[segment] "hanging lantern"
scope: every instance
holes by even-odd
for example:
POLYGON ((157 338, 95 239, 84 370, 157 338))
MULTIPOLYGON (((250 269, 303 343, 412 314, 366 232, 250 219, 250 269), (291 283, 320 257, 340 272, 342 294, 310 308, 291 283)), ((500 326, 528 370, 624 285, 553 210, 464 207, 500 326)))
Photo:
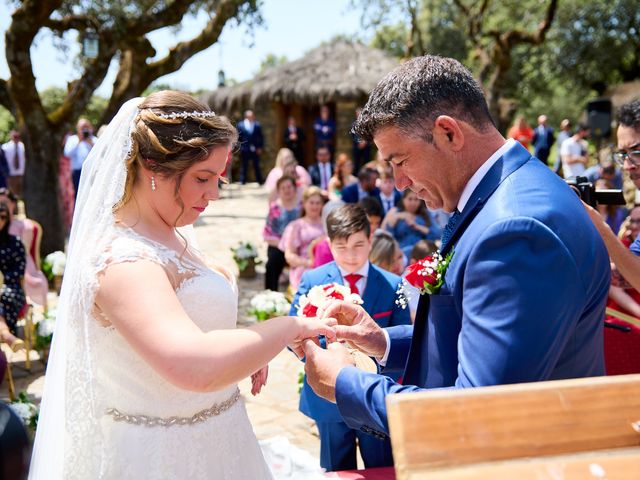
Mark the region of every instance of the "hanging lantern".
POLYGON ((83 54, 85 58, 93 59, 97 58, 99 51, 99 37, 96 31, 92 29, 87 29, 84 35, 82 43, 83 47, 83 54))

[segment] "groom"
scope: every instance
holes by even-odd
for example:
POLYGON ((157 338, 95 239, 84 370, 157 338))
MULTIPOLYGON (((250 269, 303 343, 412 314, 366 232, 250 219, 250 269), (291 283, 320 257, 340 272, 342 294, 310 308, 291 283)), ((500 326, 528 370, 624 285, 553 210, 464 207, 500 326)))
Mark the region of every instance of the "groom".
POLYGON ((398 189, 411 189, 431 207, 454 213, 443 234, 442 255, 454 252, 439 292, 421 297, 414 325, 381 329, 360 307, 337 301, 319 314, 339 320, 338 335, 379 360, 384 372, 404 371, 402 386, 387 377, 357 370, 340 343, 324 351, 308 340, 305 344, 307 380, 317 394, 335 403, 348 426, 379 436, 389 435, 385 398, 389 394, 444 387, 457 388, 604 375, 602 324, 610 279, 609 260, 604 245, 589 220, 575 192, 517 142, 505 140, 492 121, 481 89, 463 65, 452 59, 424 55, 400 65, 376 86, 354 129, 361 138, 374 140, 383 158, 393 167, 398 189))

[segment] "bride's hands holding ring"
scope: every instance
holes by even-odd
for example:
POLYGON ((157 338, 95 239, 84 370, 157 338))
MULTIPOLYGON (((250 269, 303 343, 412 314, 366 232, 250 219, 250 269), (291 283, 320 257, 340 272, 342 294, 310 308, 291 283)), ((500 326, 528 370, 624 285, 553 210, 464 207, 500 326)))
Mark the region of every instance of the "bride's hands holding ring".
POLYGON ((318 335, 325 335, 328 344, 336 340, 336 333, 334 327, 337 323, 335 319, 331 318, 320 319, 318 318, 296 317, 291 317, 295 325, 292 330, 293 337, 288 344, 289 348, 300 358, 304 358, 304 353, 303 344, 306 339, 310 339, 318 344, 318 335))

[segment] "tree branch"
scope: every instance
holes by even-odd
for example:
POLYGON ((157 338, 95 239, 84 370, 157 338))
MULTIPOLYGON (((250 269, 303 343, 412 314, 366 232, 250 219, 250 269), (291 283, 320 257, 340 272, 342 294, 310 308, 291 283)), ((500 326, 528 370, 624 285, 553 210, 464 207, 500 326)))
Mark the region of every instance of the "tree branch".
POLYGON ((83 31, 89 28, 95 28, 95 21, 89 17, 84 15, 70 15, 64 17, 61 19, 56 19, 48 18, 43 24, 43 26, 48 28, 53 31, 61 33, 70 30, 74 30, 83 31))
POLYGON ((132 19, 126 23, 124 28, 128 36, 141 36, 152 31, 168 26, 178 24, 188 11, 190 6, 194 3, 193 0, 176 0, 162 10, 157 12, 148 12, 135 19, 132 19))
POLYGON ((187 60, 197 53, 206 49, 217 41, 224 26, 228 20, 238 15, 241 5, 246 2, 240 0, 222 0, 218 5, 215 16, 211 19, 200 34, 196 37, 189 41, 179 43, 169 51, 165 57, 148 65, 147 76, 150 82, 160 77, 178 70, 187 60))

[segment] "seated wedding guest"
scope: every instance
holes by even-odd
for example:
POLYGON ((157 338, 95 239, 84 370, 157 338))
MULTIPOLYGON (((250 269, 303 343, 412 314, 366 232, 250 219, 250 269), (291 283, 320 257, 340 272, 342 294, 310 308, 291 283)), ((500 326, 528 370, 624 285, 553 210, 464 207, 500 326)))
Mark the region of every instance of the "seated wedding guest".
POLYGON ((403 273, 405 261, 403 252, 397 242, 390 233, 383 230, 378 230, 373 233, 371 251, 369 257, 371 263, 389 272, 399 275, 403 273))
POLYGON ((5 480, 23 480, 27 478, 30 454, 30 441, 27 432, 21 419, 7 404, 0 402, 0 479, 5 480))
POLYGON ((285 229, 289 223, 297 219, 300 215, 300 204, 297 197, 296 188, 296 183, 293 177, 285 175, 279 178, 276 183, 277 198, 270 203, 269 210, 265 226, 263 230, 263 238, 268 243, 267 254, 267 259, 265 277, 265 289, 278 291, 279 278, 286 264, 285 255, 278 247, 285 229))
POLYGON ((370 168, 364 167, 358 174, 358 182, 345 187, 342 191, 342 200, 346 203, 356 203, 362 199, 369 196, 379 198, 379 189, 375 186, 378 178, 378 171, 370 168))
MULTIPOLYGON (((619 205, 608 205, 598 203, 597 209, 611 229, 617 235, 623 222, 627 216, 627 209, 619 205)), ((603 179, 600 179, 595 182, 595 188, 599 190, 602 189, 612 189, 614 188, 611 182, 603 179)))
POLYGON ((344 153, 339 154, 335 163, 335 168, 334 173, 329 182, 328 190, 329 200, 340 200, 342 196, 342 189, 358 182, 358 178, 353 175, 354 166, 352 160, 344 153))
MULTIPOLYGON (((395 302, 395 293, 401 278, 376 266, 368 260, 371 249, 371 230, 365 213, 359 205, 347 204, 334 209, 327 218, 327 231, 335 261, 305 273, 295 295, 290 314, 296 315, 300 296, 307 294, 313 286, 337 283, 350 287, 352 293, 358 293, 363 299, 363 307, 380 326, 409 325, 409 311, 401 309, 395 302)), ((345 423, 335 405, 317 396, 305 381, 300 396, 300 411, 316 421, 320 438, 320 465, 329 471, 355 469, 357 465, 356 458, 357 443, 366 468, 389 466, 393 464, 389 439, 380 439, 358 430, 351 429, 345 423)))
POLYGON ((39 270, 35 262, 35 258, 30 253, 35 247, 36 235, 43 232, 37 232, 39 227, 31 220, 27 218, 19 219, 14 215, 17 210, 17 198, 9 189, 0 189, 0 202, 7 204, 10 214, 10 221, 9 232, 21 239, 27 254, 26 261, 26 270, 24 274, 24 290, 29 299, 38 305, 47 306, 48 281, 43 272, 39 270))
POLYGON ((309 247, 310 251, 310 256, 313 262, 313 269, 335 260, 334 259, 330 249, 330 243, 327 234, 327 226, 326 221, 329 214, 332 210, 344 204, 342 201, 329 201, 323 206, 322 213, 322 222, 324 229, 324 235, 314 240, 309 247))
POLYGON ((332 178, 334 167, 331 161, 331 152, 329 148, 325 146, 317 147, 316 154, 316 162, 308 167, 308 171, 314 186, 318 186, 322 191, 327 192, 330 180, 332 178))
POLYGON ((622 189, 623 187, 623 181, 622 172, 616 168, 615 164, 608 161, 593 166, 586 169, 582 175, 587 178, 590 182, 594 183, 598 180, 602 179, 607 181, 613 185, 609 188, 622 189))
POLYGON ((321 213, 325 200, 320 188, 311 185, 304 192, 302 198, 302 207, 300 217, 288 224, 284 231, 278 248, 284 252, 286 261, 290 268, 289 279, 291 291, 295 291, 298 287, 302 274, 313 267, 313 262, 309 254, 309 248, 313 240, 324 235, 324 229, 322 224, 321 213))
POLYGON ((373 232, 377 231, 380 227, 384 216, 382 207, 378 199, 374 197, 365 197, 358 202, 358 205, 362 207, 366 214, 370 224, 371 230, 373 232))
POLYGON ((24 306, 26 301, 24 292, 22 288, 22 280, 24 275, 26 260, 26 253, 23 245, 19 238, 9 233, 10 218, 9 207, 4 203, 0 203, 0 271, 3 277, 3 283, 0 289, 0 341, 6 343, 15 351, 23 347, 25 343, 16 337, 16 324, 19 313, 24 306))
POLYGON ((433 222, 427 209, 424 202, 411 190, 408 189, 403 192, 401 201, 385 217, 383 221, 382 228, 386 228, 394 237, 399 243, 404 254, 409 258, 412 249, 415 243, 421 240, 435 240, 440 238, 442 233, 438 225, 433 222))
MULTIPOLYGON (((607 306, 614 309, 638 318, 640 318, 640 292, 629 284, 615 269, 612 273, 612 280, 609 292, 609 300, 607 306)), ((640 231, 640 206, 635 206, 620 231, 620 238, 622 243, 628 248, 638 239, 640 231)))
POLYGON ((304 167, 299 165, 291 150, 287 148, 281 148, 277 154, 274 168, 269 173, 265 182, 265 186, 267 190, 269 202, 273 202, 277 197, 278 194, 276 186, 277 180, 284 175, 292 177, 295 181, 299 200, 305 188, 311 185, 311 177, 304 167))
POLYGON ((394 207, 400 202, 402 194, 395 188, 395 180, 392 172, 386 170, 381 173, 378 183, 379 189, 379 199, 384 211, 382 216, 384 216, 394 207))

